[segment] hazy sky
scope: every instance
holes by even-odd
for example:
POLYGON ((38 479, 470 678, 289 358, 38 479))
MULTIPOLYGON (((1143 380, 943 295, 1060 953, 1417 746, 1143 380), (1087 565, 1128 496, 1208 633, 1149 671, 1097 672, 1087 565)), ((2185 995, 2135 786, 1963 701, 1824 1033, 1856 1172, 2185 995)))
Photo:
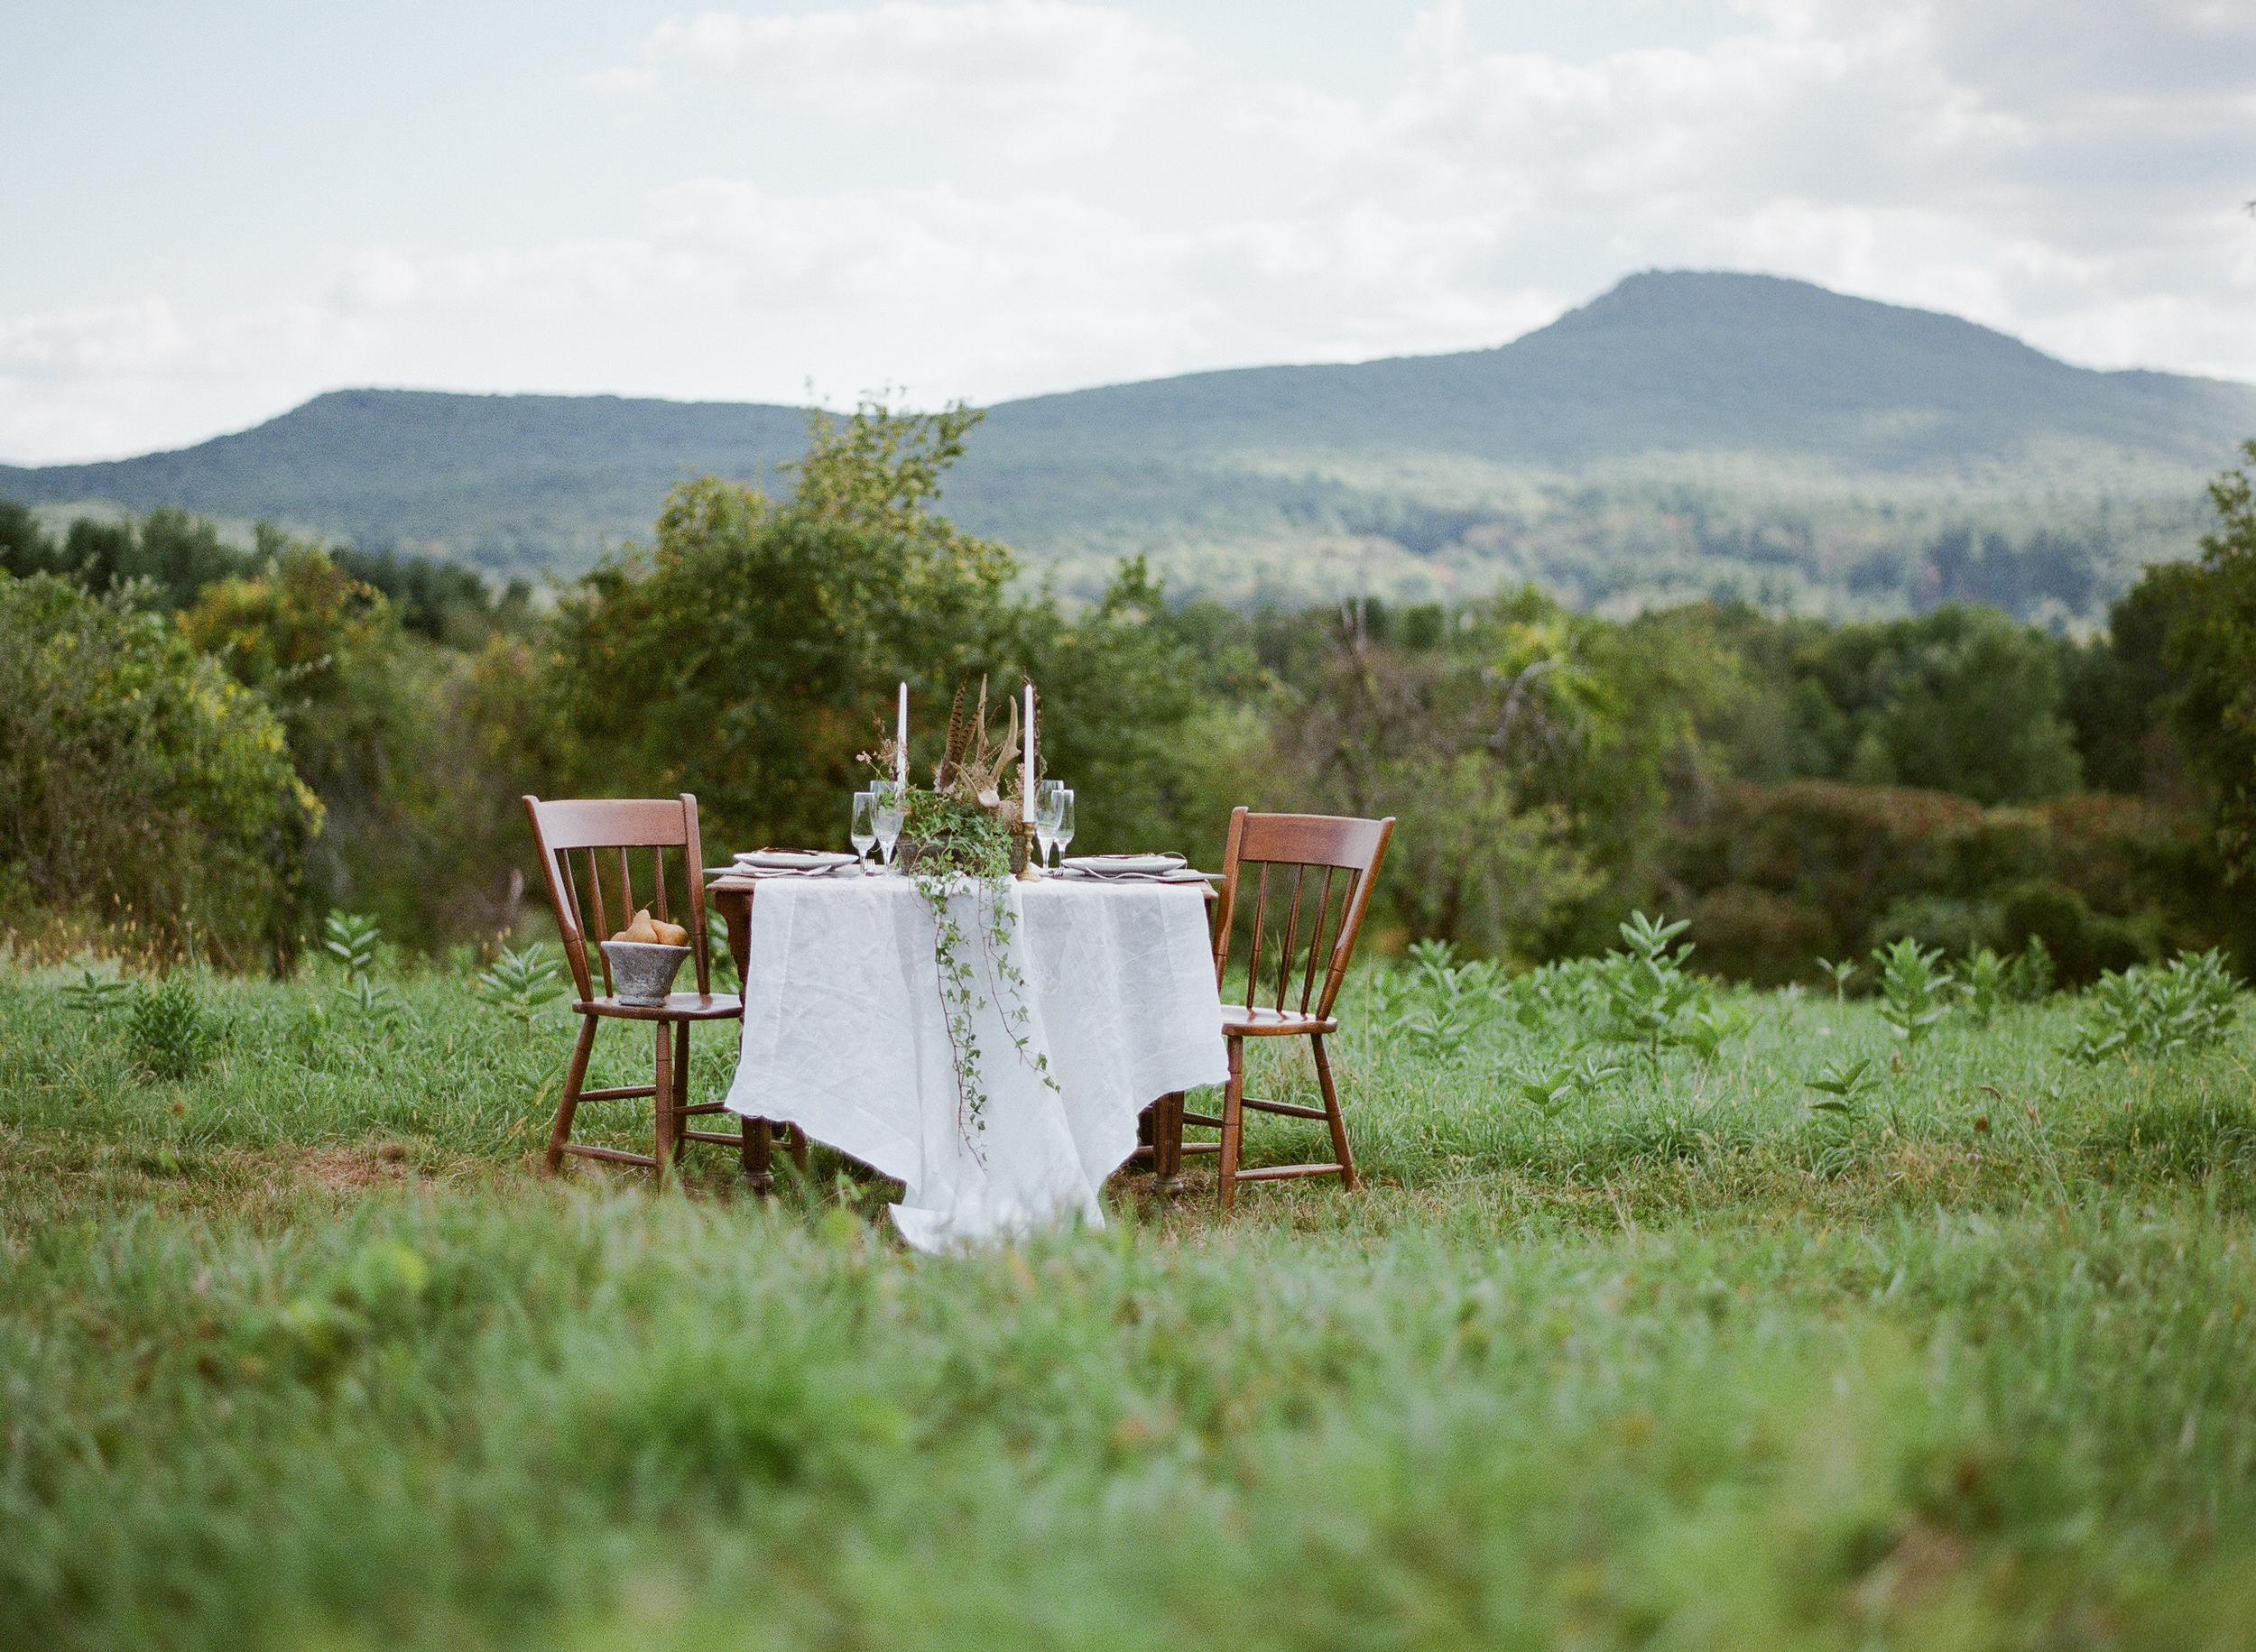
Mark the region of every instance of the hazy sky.
POLYGON ((928 0, 687 12, 637 4, 142 5, 5 0, 0 25, 0 457, 25 463, 128 454, 249 425, 324 389, 365 384, 791 401, 901 385, 911 401, 988 400, 1213 366, 1439 351, 1501 343, 1644 267, 1755 269, 1972 316, 2074 361, 2256 377, 2256 0, 1696 0, 1448 4, 928 0))

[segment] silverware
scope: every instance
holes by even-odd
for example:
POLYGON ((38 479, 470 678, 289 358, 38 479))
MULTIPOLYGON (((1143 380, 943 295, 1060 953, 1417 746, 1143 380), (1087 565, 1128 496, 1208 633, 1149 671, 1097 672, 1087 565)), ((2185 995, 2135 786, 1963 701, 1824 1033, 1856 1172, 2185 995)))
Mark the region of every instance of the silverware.
POLYGON ((1165 873, 1123 872, 1115 873, 1093 872, 1083 869, 1066 869, 1062 875, 1071 880, 1095 881, 1103 884, 1138 882, 1162 883, 1187 883, 1216 881, 1220 875, 1182 869, 1165 873))

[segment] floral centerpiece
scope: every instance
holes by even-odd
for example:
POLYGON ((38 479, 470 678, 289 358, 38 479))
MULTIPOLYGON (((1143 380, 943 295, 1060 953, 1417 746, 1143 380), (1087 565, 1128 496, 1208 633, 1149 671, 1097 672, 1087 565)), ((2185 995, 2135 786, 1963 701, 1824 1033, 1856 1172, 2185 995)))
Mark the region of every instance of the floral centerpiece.
MULTIPOLYGON (((1007 733, 998 744, 988 728, 987 684, 983 677, 975 703, 967 714, 962 686, 955 695, 943 755, 934 770, 932 789, 903 787, 903 824, 895 855, 934 918, 937 978, 953 1056, 960 1135, 981 1160, 987 1099, 974 1012, 994 1006, 1018 1057, 1054 1090, 1046 1057, 1031 1054, 1025 983, 1011 958, 1010 943, 1018 914, 1003 888, 1031 856, 1026 799, 1035 784, 1031 766, 1021 753, 1018 703, 1010 699, 1007 733), (1005 795, 1003 775, 1015 759, 1022 768, 1016 795, 1005 795), (960 914, 956 902, 967 897, 970 912, 960 914)), ((905 758, 895 739, 860 757, 885 779, 906 774, 905 758)), ((1030 688, 1027 699, 1030 717, 1035 703, 1030 688)))
MULTIPOLYGON (((932 866, 978 879, 994 880, 1012 874, 1023 866, 1027 810, 1022 798, 1031 780, 1022 758, 1018 700, 1008 699, 1008 729, 1001 742, 993 741, 988 724, 987 683, 983 677, 975 706, 966 712, 965 689, 959 686, 953 703, 946 743, 929 791, 911 786, 903 789, 904 823, 898 853, 904 870, 932 866), (1006 793, 1003 777, 1014 760, 1020 760, 1019 786, 1006 793)), ((907 771, 896 742, 888 741, 861 757, 884 778, 907 771)))

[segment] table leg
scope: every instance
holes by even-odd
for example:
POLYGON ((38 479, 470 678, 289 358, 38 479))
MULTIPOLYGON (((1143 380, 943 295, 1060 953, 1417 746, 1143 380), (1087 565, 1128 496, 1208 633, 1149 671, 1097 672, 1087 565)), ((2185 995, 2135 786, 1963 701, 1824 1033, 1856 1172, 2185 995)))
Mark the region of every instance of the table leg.
POLYGON ((1169 1199, 1183 1191, 1184 1185, 1181 1172, 1184 1092, 1175 1092, 1160 1097, 1151 1110, 1155 1195, 1169 1199))
POLYGON ((723 916, 727 926, 728 946, 741 987, 744 981, 748 962, 749 928, 752 891, 746 889, 715 889, 709 896, 713 909, 723 916))
POLYGON ((772 1171, 772 1127, 766 1119, 742 1119, 740 1155, 743 1180, 754 1194, 765 1195, 772 1192, 774 1182, 772 1171))
MULTIPOLYGON (((740 1117, 740 1162, 742 1180, 750 1190, 763 1196, 772 1192, 774 1182, 772 1171, 773 1129, 769 1121, 740 1117)), ((741 992, 745 979, 749 952, 749 918, 754 892, 748 889, 715 888, 708 896, 713 909, 721 915, 726 924, 729 951, 735 965, 741 992)), ((744 1022, 738 1020, 737 1035, 740 1052, 744 1032, 744 1022)))

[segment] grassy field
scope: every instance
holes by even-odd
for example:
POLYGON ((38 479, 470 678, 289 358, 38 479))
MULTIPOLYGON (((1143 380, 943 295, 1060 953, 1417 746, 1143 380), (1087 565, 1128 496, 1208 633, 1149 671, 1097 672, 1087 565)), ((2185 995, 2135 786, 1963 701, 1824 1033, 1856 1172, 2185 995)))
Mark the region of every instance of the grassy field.
MULTIPOLYGON (((2076 1002, 2006 1008, 1986 1029, 1956 1013, 1904 1057, 1869 1003, 1773 994, 1729 1000, 1744 1024, 1709 1062, 1673 1049, 1542 1109, 1530 1096, 1567 1066, 1571 1024, 1494 1019, 1462 1038, 1355 1029, 1339 1061, 1367 1188, 1257 1186, 1222 1226, 1205 1195, 1158 1208, 1120 1180, 1110 1224, 962 1260, 904 1254, 874 1215, 885 1194, 825 1161, 769 1204, 733 1195, 719 1149, 662 1196, 587 1170, 552 1185, 532 1173, 569 1037, 560 1011, 527 1027, 474 1001, 460 975, 402 976, 365 1011, 318 971, 293 985, 193 979, 191 1072, 159 1079, 128 1006, 73 1007, 73 970, 0 969, 0 1645, 50 1647, 2198 1647, 2256 1645, 2256 1037, 2156 1060, 2071 1061, 2076 1002), (1850 1115, 1811 1112, 1808 1076, 1870 1055, 1879 1081, 1850 1115)), ((1312 1148, 1288 1121, 1261 1121, 1254 1161, 1312 1148)), ((714 1094, 729 1046, 701 1035, 696 1082, 714 1094)), ((1290 1060, 1266 1076, 1271 1094, 1313 1087, 1290 1060)), ((610 1104, 621 1144, 643 1133, 631 1103, 610 1104)))

